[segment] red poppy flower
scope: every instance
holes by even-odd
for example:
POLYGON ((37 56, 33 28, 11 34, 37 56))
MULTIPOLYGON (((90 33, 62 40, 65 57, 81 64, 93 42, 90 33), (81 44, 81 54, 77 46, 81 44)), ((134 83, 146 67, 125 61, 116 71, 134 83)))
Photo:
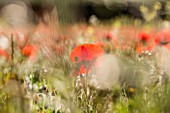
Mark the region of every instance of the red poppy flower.
POLYGON ((161 32, 157 33, 155 40, 155 42, 156 44, 165 45, 170 43, 170 31, 166 30, 162 30, 164 31, 159 31, 161 32))
POLYGON ((79 46, 72 50, 71 55, 70 53, 70 58, 73 62, 77 64, 78 67, 74 74, 75 75, 84 74, 88 74, 86 73, 90 72, 91 68, 92 67, 94 62, 96 58, 104 54, 104 50, 99 46, 94 44, 84 44, 80 46, 79 46))
POLYGON ((22 50, 22 54, 29 57, 34 58, 35 58, 37 50, 37 48, 35 46, 31 45, 26 45, 22 50))
POLYGON ((155 41, 155 44, 163 46, 169 50, 170 50, 170 30, 163 30, 159 32, 156 34, 156 37, 154 41, 155 41))
POLYGON ((139 33, 139 38, 140 42, 145 43, 147 43, 150 39, 150 35, 146 33, 142 32, 143 33, 139 33))
POLYGON ((154 39, 156 40, 154 40, 156 44, 159 44, 160 42, 161 41, 157 38, 154 39))
POLYGON ((91 61, 101 55, 104 54, 104 50, 99 46, 94 44, 84 44, 82 45, 77 47, 73 49, 70 55, 71 60, 75 63, 79 63, 81 61, 91 61))
POLYGON ((106 35, 106 40, 110 41, 111 40, 113 36, 112 32, 108 32, 106 35))
POLYGON ((0 48, 0 55, 6 58, 7 58, 7 54, 4 50, 0 48))

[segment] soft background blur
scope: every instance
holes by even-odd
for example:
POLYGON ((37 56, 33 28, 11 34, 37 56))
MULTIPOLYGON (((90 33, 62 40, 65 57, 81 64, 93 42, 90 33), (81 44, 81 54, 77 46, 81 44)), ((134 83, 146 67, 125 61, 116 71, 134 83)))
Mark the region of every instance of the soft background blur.
MULTIPOLYGON (((0 0, 0 113, 169 113, 170 109, 170 101, 169 95, 170 89, 169 85, 170 69, 169 61, 170 53, 170 1, 166 0, 0 0), (93 44, 103 49, 105 53, 104 55, 93 59, 93 62, 86 60, 79 63, 72 62, 70 58, 70 53, 77 47, 81 47, 82 44, 93 44)), ((85 49, 92 51, 90 47, 85 49)), ((81 51, 76 52, 81 53, 81 51)))

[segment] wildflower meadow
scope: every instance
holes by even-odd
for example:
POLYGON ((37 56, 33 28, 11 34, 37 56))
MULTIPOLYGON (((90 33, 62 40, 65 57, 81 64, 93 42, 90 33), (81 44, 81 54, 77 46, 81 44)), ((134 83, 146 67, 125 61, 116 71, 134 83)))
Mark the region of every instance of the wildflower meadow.
MULTIPOLYGON (((154 2, 153 12, 151 14, 145 5, 141 5, 140 9, 145 20, 138 18, 133 18, 126 16, 118 16, 118 17, 106 20, 100 20, 100 17, 91 16, 88 22, 84 21, 71 23, 63 22, 64 16, 60 17, 60 12, 54 11, 42 13, 44 17, 38 16, 38 24, 28 24, 20 26, 11 25, 7 20, 0 19, 0 113, 170 113, 170 85, 169 81, 170 77, 170 21, 159 18, 157 18, 157 12, 161 7, 161 2, 154 2)), ((166 8, 170 8, 168 4, 166 8)))

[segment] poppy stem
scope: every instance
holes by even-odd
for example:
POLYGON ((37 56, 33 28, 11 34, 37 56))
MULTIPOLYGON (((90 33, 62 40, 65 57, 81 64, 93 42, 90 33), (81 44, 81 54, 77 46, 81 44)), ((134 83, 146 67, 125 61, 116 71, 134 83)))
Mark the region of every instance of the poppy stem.
POLYGON ((84 90, 85 88, 86 81, 84 77, 86 77, 84 75, 80 74, 80 77, 81 83, 83 87, 84 90))
POLYGON ((80 75, 81 84, 82 84, 84 90, 87 97, 88 97, 89 93, 88 95, 88 86, 87 75, 80 75))
POLYGON ((13 72, 14 64, 14 47, 13 34, 11 34, 11 72, 13 72))

